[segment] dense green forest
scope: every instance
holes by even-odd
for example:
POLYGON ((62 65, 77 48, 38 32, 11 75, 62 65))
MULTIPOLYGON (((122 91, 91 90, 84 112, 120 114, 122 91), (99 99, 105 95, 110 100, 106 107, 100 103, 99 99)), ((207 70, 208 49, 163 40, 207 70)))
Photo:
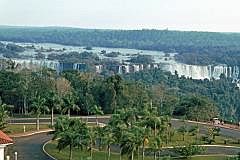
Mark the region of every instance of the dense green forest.
POLYGON ((4 104, 13 105, 12 112, 26 114, 31 113, 34 102, 40 97, 45 99, 44 106, 53 107, 55 112, 62 113, 72 112, 75 114, 92 114, 92 109, 96 106, 100 108, 106 114, 115 113, 118 109, 135 107, 141 110, 146 106, 151 106, 158 109, 159 114, 172 116, 183 117, 195 120, 209 120, 215 116, 219 115, 226 120, 237 122, 240 116, 240 105, 238 100, 240 95, 240 90, 228 79, 222 76, 220 80, 197 80, 187 79, 183 77, 178 78, 178 75, 171 75, 170 73, 159 70, 142 71, 138 73, 129 74, 122 77, 117 75, 105 77, 92 73, 84 73, 76 71, 64 71, 61 75, 57 75, 54 71, 44 69, 37 71, 24 70, 16 72, 10 66, 8 69, 0 71, 0 96, 4 104), (60 97, 62 101, 58 101, 56 97, 60 97))
POLYGON ((185 96, 193 94, 195 95, 208 97, 212 101, 217 105, 221 116, 225 119, 232 121, 240 121, 240 105, 239 100, 240 94, 240 90, 235 83, 232 83, 232 79, 227 78, 223 75, 221 75, 219 80, 207 80, 209 79, 201 80, 195 80, 190 78, 186 78, 183 76, 179 77, 176 71, 175 76, 170 73, 165 72, 159 69, 154 70, 146 71, 124 75, 125 79, 129 80, 143 83, 147 85, 151 85, 160 84, 168 90, 166 92, 174 93, 179 97, 185 96))
POLYGON ((225 33, 203 32, 187 32, 179 31, 157 30, 105 30, 87 29, 65 28, 49 27, 45 28, 33 27, 6 27, 2 26, 0 29, 0 40, 3 41, 26 42, 41 43, 55 43, 67 45, 89 46, 112 47, 133 48, 147 50, 157 50, 167 52, 178 52, 177 60, 189 64, 209 64, 224 63, 230 65, 240 65, 240 60, 239 56, 240 52, 240 34, 234 33, 225 33))

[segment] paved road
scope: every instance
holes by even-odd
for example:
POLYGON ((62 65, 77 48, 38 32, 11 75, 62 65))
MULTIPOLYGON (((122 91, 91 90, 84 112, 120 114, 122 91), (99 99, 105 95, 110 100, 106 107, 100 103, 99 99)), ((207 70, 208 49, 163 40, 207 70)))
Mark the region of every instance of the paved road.
MULTIPOLYGON (((229 129, 225 128, 221 128, 220 133, 222 135, 226 137, 238 139, 240 139, 240 131, 238 130, 229 129)), ((184 122, 180 120, 172 119, 171 124, 172 122, 173 127, 177 128, 183 125, 184 123, 184 122)), ((208 132, 208 128, 209 126, 207 125, 199 124, 200 128, 200 132, 202 133, 206 133, 208 132)), ((186 122, 186 124, 187 126, 196 125, 196 123, 190 122, 186 122)))
MULTIPOLYGON (((240 138, 240 131, 236 130, 229 129, 223 128, 221 128, 220 134, 227 137, 234 138, 240 138)), ((15 124, 22 124, 26 123, 30 124, 34 124, 36 123, 36 119, 34 118, 16 118, 14 119, 10 119, 9 122, 15 124)), ((172 122, 173 127, 178 128, 178 127, 183 125, 183 122, 180 120, 172 119, 171 124, 172 122)), ((98 120, 101 123, 107 123, 108 119, 109 121, 109 116, 101 116, 103 117, 99 117, 98 120)), ((200 132, 203 133, 207 133, 207 125, 199 124, 200 128, 200 132)), ((88 120, 88 122, 95 122, 96 120, 94 116, 92 116, 88 118, 86 117, 81 117, 80 118, 84 120, 88 120)), ((41 124, 50 124, 50 118, 41 118, 40 121, 41 124)), ((186 122, 187 127, 188 126, 195 125, 197 124, 190 122, 186 122)), ((79 118, 79 117, 75 117, 75 118, 79 118)))
POLYGON ((43 134, 39 134, 27 137, 19 138, 14 139, 14 144, 9 147, 8 153, 12 158, 13 156, 15 151, 18 152, 18 160, 52 160, 52 159, 45 155, 42 150, 42 146, 46 141, 50 140, 52 136, 45 133, 43 134))

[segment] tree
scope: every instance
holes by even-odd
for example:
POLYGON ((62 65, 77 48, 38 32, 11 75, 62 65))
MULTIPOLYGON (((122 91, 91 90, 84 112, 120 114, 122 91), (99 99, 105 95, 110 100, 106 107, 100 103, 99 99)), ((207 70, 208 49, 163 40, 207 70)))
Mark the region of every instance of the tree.
POLYGON ((176 150, 174 151, 180 154, 180 155, 185 157, 188 158, 194 155, 199 154, 205 151, 205 148, 200 146, 192 145, 191 144, 186 146, 177 147, 173 148, 176 150))
POLYGON ((32 101, 32 106, 31 104, 32 109, 32 113, 36 115, 36 127, 38 131, 39 129, 39 121, 40 115, 41 115, 43 111, 49 111, 49 109, 46 105, 45 102, 46 104, 46 99, 41 97, 42 96, 38 95, 37 96, 36 95, 32 101))
POLYGON ((55 130, 53 139, 56 140, 57 140, 58 144, 57 147, 60 151, 64 149, 69 146, 69 160, 72 160, 73 156, 72 154, 74 146, 75 147, 77 147, 81 149, 87 146, 87 139, 89 134, 88 129, 86 123, 85 123, 78 119, 71 119, 68 117, 60 117, 56 120, 56 124, 54 126, 55 130))
POLYGON ((196 141, 197 141, 200 129, 198 125, 194 125, 196 126, 191 126, 188 130, 189 134, 190 132, 192 136, 196 136, 196 141))
POLYGON ((96 105, 95 105, 91 108, 90 109, 90 113, 95 115, 96 117, 96 124, 98 127, 98 115, 103 115, 103 110, 102 112, 101 107, 99 107, 96 105))
POLYGON ((51 109, 51 126, 55 125, 54 124, 54 109, 58 109, 59 110, 61 108, 62 104, 63 103, 61 98, 59 96, 55 91, 52 91, 48 92, 48 95, 46 100, 49 108, 51 109))
POLYGON ((192 95, 188 96, 186 96, 180 99, 180 101, 176 109, 175 110, 175 115, 181 116, 185 116, 189 119, 198 121, 201 120, 203 121, 206 120, 210 121, 209 120, 217 115, 217 110, 216 106, 212 104, 212 103, 208 98, 200 96, 192 95))
POLYGON ((157 158, 157 153, 156 155, 157 151, 159 153, 159 157, 160 157, 160 153, 162 146, 162 141, 160 136, 154 136, 156 137, 152 137, 150 140, 150 146, 154 153, 154 160, 158 159, 157 158))
POLYGON ((4 104, 1 99, 1 96, 0 99, 0 130, 4 129, 7 123, 7 121, 6 121, 8 117, 8 110, 7 112, 8 105, 4 104))
POLYGON ((88 149, 90 153, 91 160, 93 159, 93 149, 95 148, 93 148, 96 143, 97 132, 96 128, 92 127, 88 127, 88 134, 87 138, 88 136, 87 142, 88 140, 88 149))
POLYGON ((107 160, 111 160, 111 146, 115 141, 112 130, 113 129, 109 126, 107 126, 103 128, 104 134, 103 140, 105 145, 107 146, 107 154, 108 152, 107 156, 107 160))
POLYGON ((70 116, 70 112, 71 110, 80 111, 80 109, 75 103, 75 98, 73 94, 71 93, 70 93, 66 95, 63 100, 64 104, 63 110, 62 108, 63 113, 66 113, 67 111, 69 118, 70 116))
POLYGON ((185 141, 185 136, 188 131, 186 125, 181 126, 179 129, 178 127, 178 131, 181 135, 182 133, 182 140, 185 141))
POLYGON ((215 137, 218 136, 220 136, 220 130, 222 130, 218 127, 209 127, 208 130, 208 134, 215 142, 215 137))
POLYGON ((121 155, 122 153, 122 155, 127 154, 130 160, 134 160, 134 155, 137 150, 138 144, 137 146, 136 139, 136 134, 133 132, 136 132, 130 129, 130 130, 129 132, 129 128, 127 132, 124 132, 120 146, 122 149, 121 155))

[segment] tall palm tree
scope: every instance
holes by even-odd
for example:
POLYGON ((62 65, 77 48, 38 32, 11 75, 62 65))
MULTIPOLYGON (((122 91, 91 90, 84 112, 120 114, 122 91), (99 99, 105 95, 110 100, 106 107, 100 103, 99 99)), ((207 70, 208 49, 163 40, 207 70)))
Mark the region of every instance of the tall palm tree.
POLYGON ((105 135, 104 133, 104 137, 103 140, 104 138, 104 143, 107 147, 107 160, 110 160, 111 158, 111 146, 115 141, 112 130, 113 129, 109 126, 107 126, 103 128, 105 135))
POLYGON ((96 143, 97 133, 97 132, 96 128, 92 127, 88 127, 88 149, 90 153, 91 160, 93 159, 93 148, 96 143))
MULTIPOLYGON (((109 121, 108 126, 110 126, 112 128, 112 132, 113 134, 114 140, 116 143, 121 144, 122 140, 123 140, 124 134, 127 129, 127 125, 126 124, 122 119, 121 113, 122 114, 124 114, 124 112, 119 111, 121 112, 117 114, 113 114, 109 121)), ((120 145, 120 150, 119 159, 122 160, 122 146, 120 145)))
POLYGON ((134 159, 134 154, 137 153, 137 158, 139 158, 139 148, 142 143, 142 139, 141 130, 139 127, 134 125, 132 127, 127 129, 128 130, 124 132, 120 146, 122 149, 122 154, 126 154, 130 157, 128 158, 132 160, 134 159))
POLYGON ((182 140, 185 141, 185 136, 188 131, 186 126, 184 125, 180 127, 180 129, 179 127, 177 131, 181 134, 182 134, 182 140))
POLYGON ((191 126, 188 130, 189 134, 190 132, 192 136, 196 136, 195 137, 196 142, 198 140, 198 136, 200 129, 198 125, 194 125, 196 126, 191 126))
POLYGON ((157 151, 159 155, 158 155, 160 158, 160 152, 162 147, 162 143, 161 136, 159 133, 158 135, 151 138, 150 139, 150 146, 154 153, 154 160, 158 159, 157 158, 157 151))
POLYGON ((75 98, 72 93, 70 93, 66 95, 63 99, 64 103, 64 107, 62 111, 64 112, 62 113, 66 113, 66 112, 68 113, 68 117, 70 117, 70 112, 71 110, 80 111, 80 109, 75 103, 75 98))
POLYGON ((40 115, 43 113, 41 112, 48 111, 49 111, 49 108, 45 105, 46 101, 46 99, 41 97, 40 95, 36 95, 38 96, 34 97, 33 101, 31 107, 32 105, 32 113, 36 115, 36 127, 38 131, 39 129, 39 121, 40 115))
POLYGON ((63 102, 62 101, 62 100, 56 92, 52 91, 51 91, 48 96, 47 99, 47 103, 49 107, 51 110, 51 126, 55 125, 54 124, 54 110, 56 109, 60 109, 63 102))

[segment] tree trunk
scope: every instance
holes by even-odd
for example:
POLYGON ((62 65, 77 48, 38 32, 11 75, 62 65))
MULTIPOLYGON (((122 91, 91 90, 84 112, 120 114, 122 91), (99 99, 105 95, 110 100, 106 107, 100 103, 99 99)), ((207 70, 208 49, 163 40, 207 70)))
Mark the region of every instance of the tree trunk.
POLYGON ((185 134, 183 134, 183 141, 185 141, 185 134))
POLYGON ((54 108, 52 106, 51 111, 51 125, 53 128, 54 122, 54 108))
POLYGON ((70 119, 70 109, 68 109, 68 116, 70 119))
POLYGON ((143 141, 142 152, 142 160, 144 160, 145 156, 145 146, 143 141))
POLYGON ((119 160, 122 160, 122 148, 120 146, 120 153, 119 160))
POLYGON ((27 115, 27 110, 26 101, 26 97, 24 95, 24 105, 23 103, 24 107, 24 114, 27 115))
POLYGON ((138 146, 137 151, 137 160, 139 160, 140 150, 138 146))
POLYGON ((96 124, 98 127, 98 117, 96 113, 96 124))
POLYGON ((93 159, 93 147, 91 142, 90 147, 90 154, 91 160, 93 159))
POLYGON ((69 149, 70 147, 69 160, 72 160, 72 145, 70 145, 69 149))
POLYGON ((134 160, 134 151, 132 151, 131 156, 131 160, 134 160))
POLYGON ((111 154, 111 148, 109 144, 108 147, 108 156, 107 160, 110 160, 111 154))
POLYGON ((154 160, 158 159, 157 158, 156 150, 154 150, 154 160))
POLYGON ((36 122, 36 126, 38 132, 39 130, 39 115, 37 115, 36 122))

